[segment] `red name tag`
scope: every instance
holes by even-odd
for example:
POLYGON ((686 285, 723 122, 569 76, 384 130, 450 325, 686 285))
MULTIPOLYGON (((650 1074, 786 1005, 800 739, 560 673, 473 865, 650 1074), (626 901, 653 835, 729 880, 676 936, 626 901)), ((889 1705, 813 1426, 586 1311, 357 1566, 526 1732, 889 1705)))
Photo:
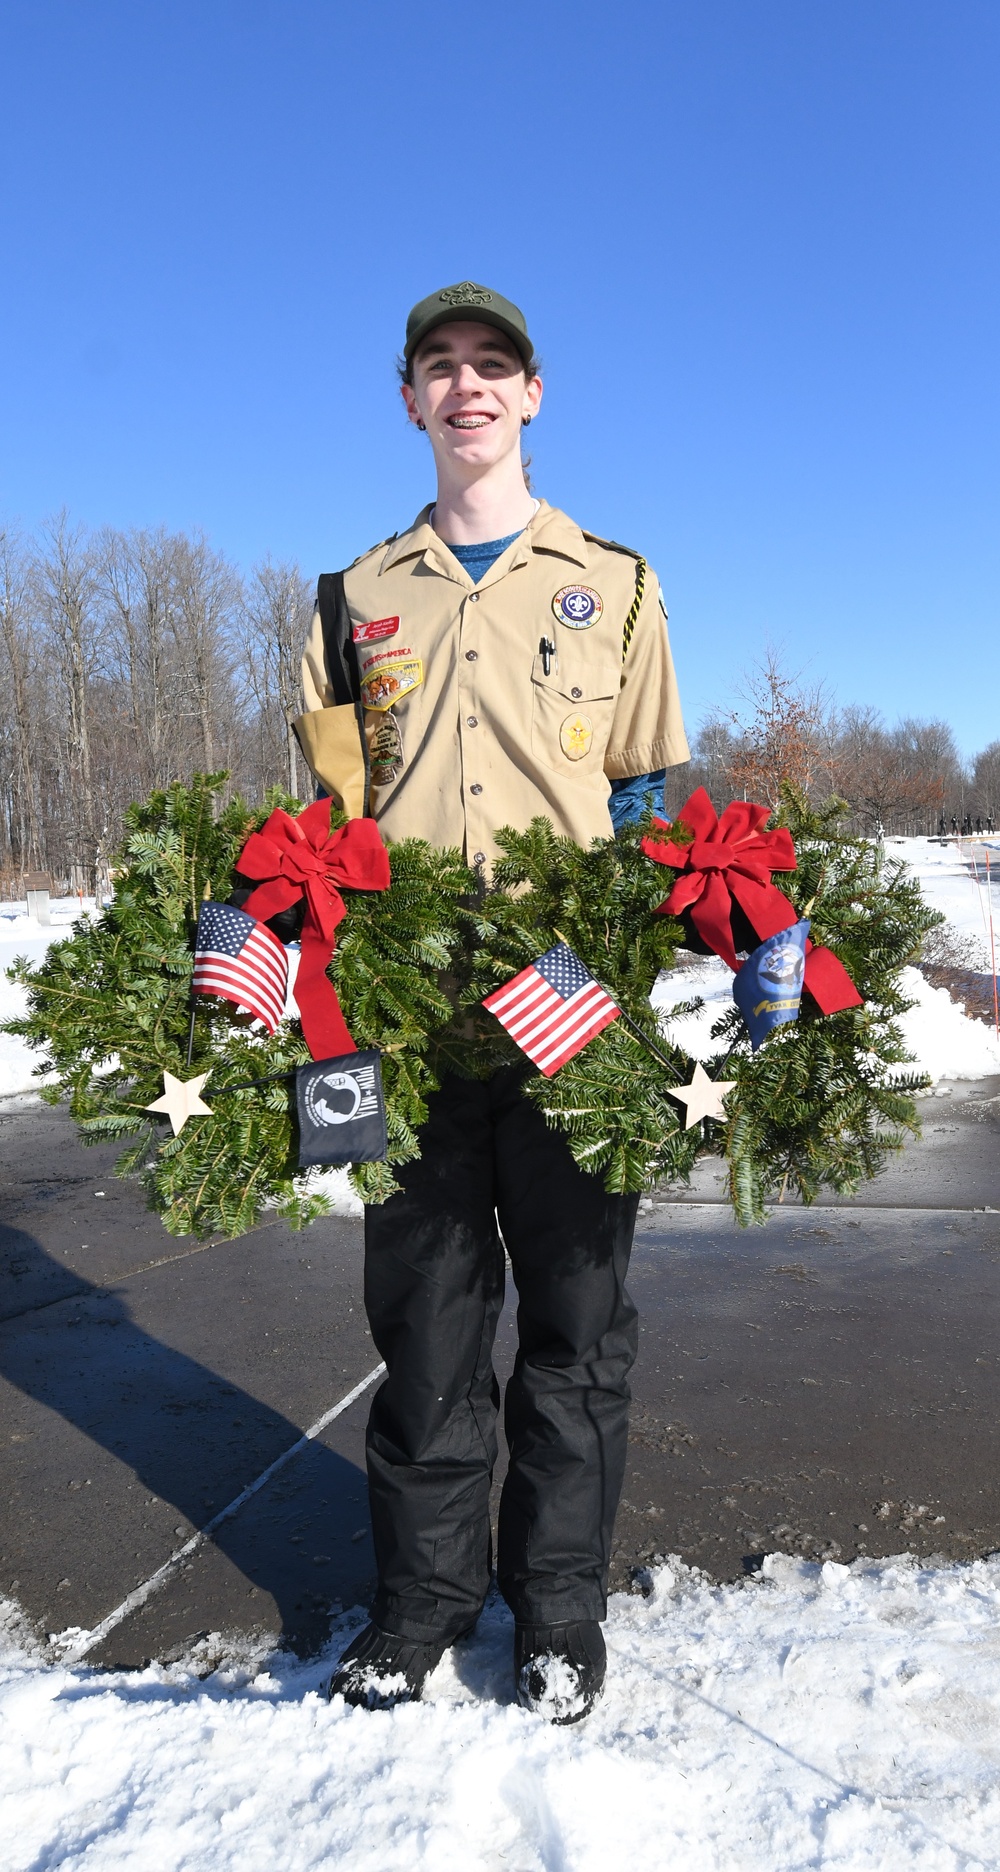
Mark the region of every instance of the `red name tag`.
POLYGON ((364 643, 386 638, 398 632, 400 620, 398 615, 370 622, 355 624, 352 631, 354 643, 364 643))

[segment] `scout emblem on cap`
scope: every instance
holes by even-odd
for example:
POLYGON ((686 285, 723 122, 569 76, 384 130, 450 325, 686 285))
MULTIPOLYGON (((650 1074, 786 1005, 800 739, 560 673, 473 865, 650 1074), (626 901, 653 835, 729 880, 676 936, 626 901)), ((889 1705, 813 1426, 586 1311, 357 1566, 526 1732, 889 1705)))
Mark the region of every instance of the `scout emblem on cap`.
POLYGON ((572 629, 587 629, 599 621, 603 611, 603 601, 597 590, 579 585, 572 585, 560 589, 552 599, 552 609, 558 621, 572 629))
POLYGON ((360 681, 361 701, 366 709, 388 710, 406 694, 421 685, 423 678, 422 660, 405 652, 390 651, 370 658, 366 661, 360 681))
POLYGON ((439 300, 450 306, 483 306, 489 304, 493 298, 492 292, 470 281, 466 281, 439 292, 439 300))
POLYGON ((591 720, 586 714, 576 713, 566 718, 561 725, 559 733, 560 746, 568 759, 576 761, 583 758, 589 751, 593 737, 593 725, 591 720))
POLYGON ((390 784, 402 772, 404 763, 402 741, 399 723, 390 709, 381 716, 369 738, 369 751, 372 782, 380 787, 390 784))
POLYGON ((398 615, 368 622, 356 623, 351 630, 354 643, 363 643, 380 640, 396 634, 399 628, 400 620, 398 615))

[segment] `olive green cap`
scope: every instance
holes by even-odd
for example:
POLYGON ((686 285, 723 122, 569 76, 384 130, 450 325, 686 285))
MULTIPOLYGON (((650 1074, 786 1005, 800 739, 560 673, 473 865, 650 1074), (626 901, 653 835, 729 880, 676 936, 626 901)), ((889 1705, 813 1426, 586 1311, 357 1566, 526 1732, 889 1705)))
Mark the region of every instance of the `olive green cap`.
POLYGON ((518 307, 498 293, 468 280, 431 294, 413 307, 407 319, 404 357, 409 364, 417 347, 430 332, 441 324, 462 320, 487 324, 502 330, 515 346, 527 367, 534 354, 523 314, 518 307))

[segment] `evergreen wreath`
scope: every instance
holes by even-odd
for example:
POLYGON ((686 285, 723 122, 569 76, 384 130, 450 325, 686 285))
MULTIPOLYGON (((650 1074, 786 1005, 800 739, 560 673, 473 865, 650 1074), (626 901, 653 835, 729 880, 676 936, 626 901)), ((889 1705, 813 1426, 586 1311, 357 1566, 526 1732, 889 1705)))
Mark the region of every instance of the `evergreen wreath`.
MULTIPOLYGON (((648 820, 584 851, 537 818, 524 833, 503 829, 492 885, 485 891, 459 854, 410 839, 390 846, 392 883, 386 892, 342 891, 346 907, 329 973, 357 1046, 381 1050, 388 1129, 388 1161, 353 1166, 351 1180, 364 1201, 381 1203, 397 1186, 393 1168, 419 1155, 418 1130, 444 1070, 480 1078, 504 1064, 523 1069, 526 1093, 565 1136, 577 1162, 620 1193, 683 1180, 705 1149, 726 1158, 732 1207, 741 1224, 764 1221, 767 1199, 789 1188, 809 1204, 826 1188, 845 1194, 873 1175, 918 1125, 913 1095, 927 1080, 904 1068, 899 972, 940 917, 925 905, 915 881, 876 845, 839 835, 837 802, 817 814, 789 790, 777 817, 793 835, 799 868, 782 882, 797 911, 811 917, 813 939, 836 950, 864 998, 864 1006, 824 1017, 804 998, 798 1021, 777 1030, 755 1054, 735 1005, 711 1029, 719 1045, 706 1070, 735 1081, 726 1119, 686 1129, 670 1088, 689 1079, 693 1061, 664 1038, 648 997, 659 973, 674 966, 685 929, 657 911, 674 875, 641 851, 648 820), (481 1000, 563 937, 629 1017, 608 1026, 550 1079, 536 1073, 481 1000)), ((298 1021, 284 1020, 273 1038, 216 997, 199 997, 191 1067, 186 1059, 194 932, 202 896, 229 899, 242 845, 277 805, 294 814, 300 803, 274 791, 257 810, 237 798, 218 808, 225 774, 174 785, 129 810, 111 905, 52 948, 39 968, 20 960, 10 973, 28 989, 29 1012, 4 1024, 43 1052, 39 1073, 56 1073, 41 1095, 53 1104, 67 1097, 84 1141, 125 1140, 117 1173, 142 1177, 150 1203, 173 1234, 239 1236, 270 1206, 298 1227, 329 1211, 329 1201, 297 1172, 294 1097, 279 1077, 310 1060, 298 1021), (212 1119, 192 1119, 176 1137, 166 1136, 144 1108, 160 1092, 164 1069, 183 1079, 207 1070, 212 1119)))

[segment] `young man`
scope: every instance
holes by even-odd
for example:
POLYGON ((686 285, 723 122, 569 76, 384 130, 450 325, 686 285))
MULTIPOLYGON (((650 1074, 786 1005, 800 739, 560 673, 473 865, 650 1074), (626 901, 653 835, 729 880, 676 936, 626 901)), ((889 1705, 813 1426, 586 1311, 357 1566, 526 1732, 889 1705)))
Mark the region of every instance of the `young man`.
MULTIPOLYGON (((514 1614, 517 1699, 562 1723, 586 1716, 604 1685, 606 1592, 612 1530, 624 1471, 636 1314, 624 1287, 638 1198, 612 1196, 576 1166, 564 1140, 523 1096, 521 1071, 507 1068, 485 1083, 447 1079, 432 1102, 419 1161, 400 1172, 401 1192, 366 1213, 366 1304, 374 1341, 388 1368, 368 1423, 368 1468, 378 1579, 371 1623, 342 1656, 330 1692, 370 1708, 417 1696, 447 1647, 473 1629, 490 1584, 489 1499, 500 1397, 490 1355, 504 1292, 505 1246, 518 1292, 519 1351, 504 1403, 510 1462, 499 1512, 498 1583, 514 1614)), ((526 489, 519 437, 541 408, 542 386, 522 313, 501 295, 467 281, 423 299, 407 319, 403 396, 410 421, 428 435, 437 474, 437 497, 408 530, 357 559, 342 581, 370 761, 370 809, 389 840, 418 835, 489 870, 496 828, 542 815, 581 845, 612 836, 611 793, 625 809, 687 754, 658 583, 639 556, 590 534, 526 489)), ((306 713, 296 725, 319 782, 353 813, 366 809, 354 706, 344 700, 344 665, 318 612, 303 659, 306 713)))

